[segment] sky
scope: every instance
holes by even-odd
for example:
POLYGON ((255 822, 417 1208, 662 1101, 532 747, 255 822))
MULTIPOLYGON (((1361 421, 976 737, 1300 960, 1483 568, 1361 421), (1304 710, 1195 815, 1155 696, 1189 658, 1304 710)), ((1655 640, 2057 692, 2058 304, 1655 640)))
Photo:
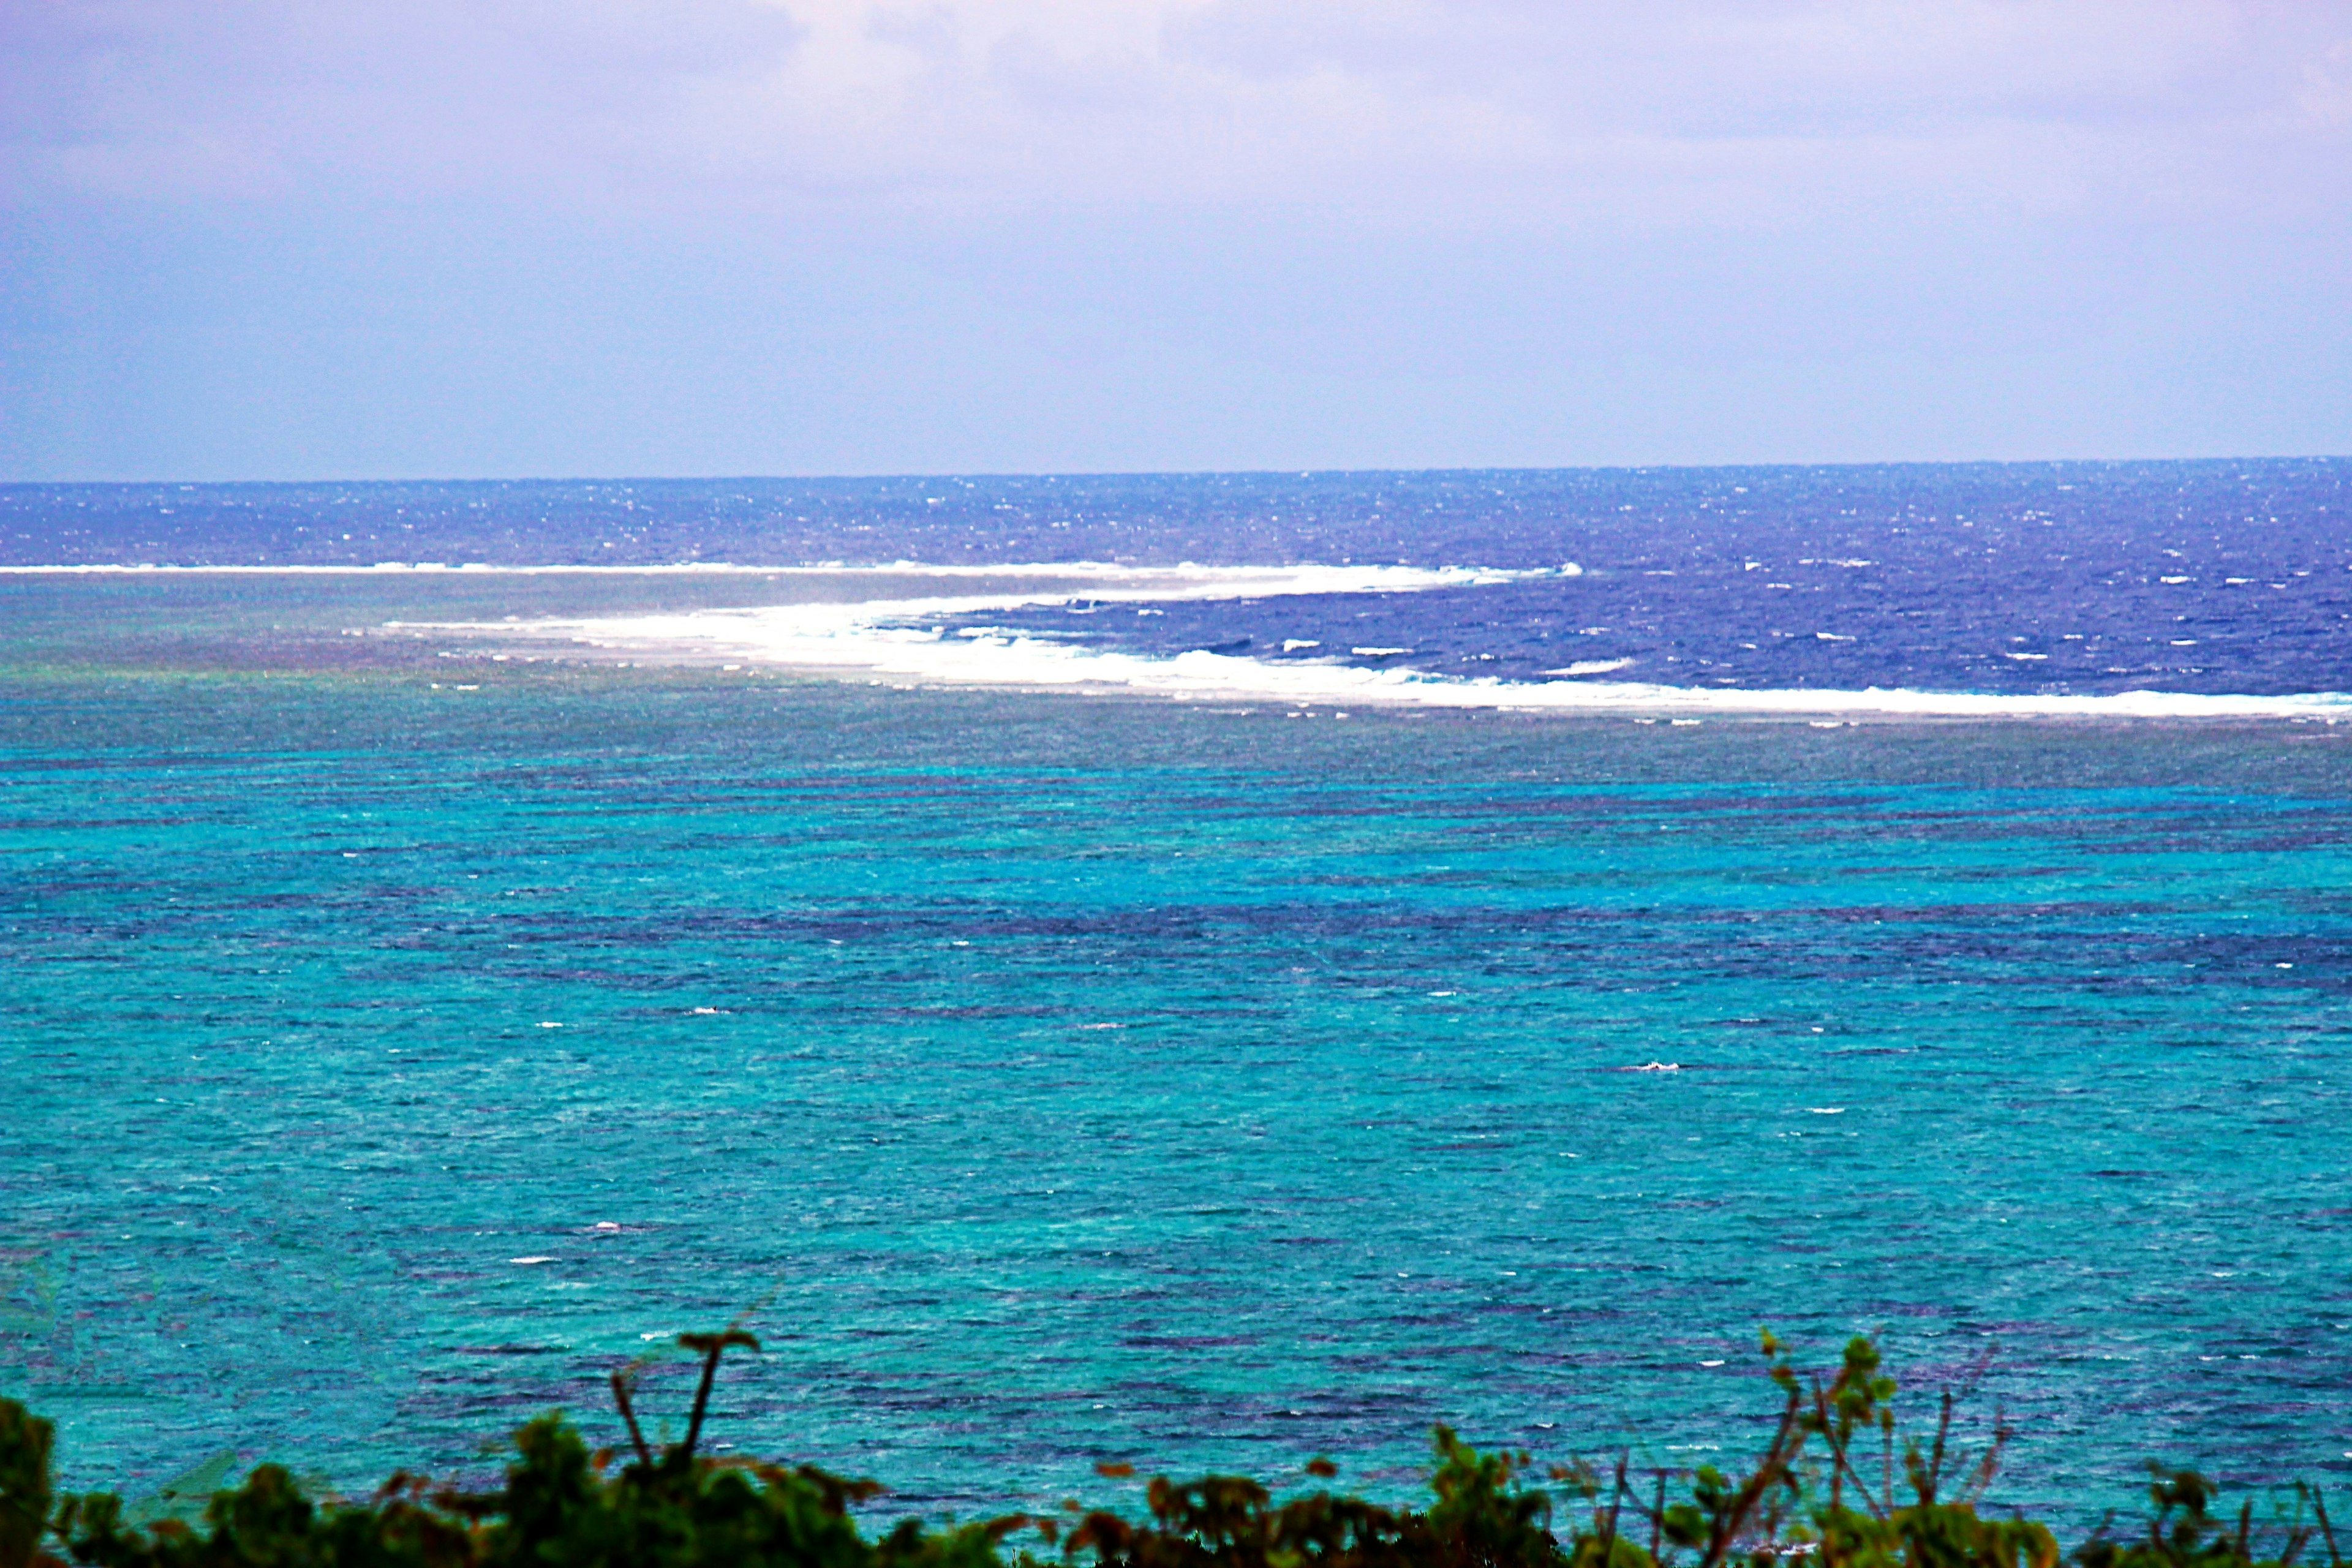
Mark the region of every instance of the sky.
POLYGON ((2352 0, 0 0, 0 479, 428 478, 1376 468, 2352 453, 2352 0))

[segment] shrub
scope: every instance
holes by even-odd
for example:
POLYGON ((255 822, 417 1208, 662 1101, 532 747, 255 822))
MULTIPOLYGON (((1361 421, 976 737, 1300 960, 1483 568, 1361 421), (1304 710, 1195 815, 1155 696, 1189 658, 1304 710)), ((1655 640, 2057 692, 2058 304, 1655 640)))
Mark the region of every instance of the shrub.
MULTIPOLYGON (((699 1451, 704 1418, 723 1353, 757 1342, 732 1331, 680 1339, 704 1359, 684 1438, 656 1452, 636 1420, 629 1374, 613 1374, 614 1398, 630 1442, 626 1452, 596 1451, 557 1413, 522 1426, 500 1490, 472 1494, 398 1473, 364 1503, 313 1502, 281 1467, 260 1465, 236 1489, 214 1494, 198 1527, 169 1520, 134 1529, 113 1494, 53 1498, 49 1477, 54 1428, 13 1402, 0 1401, 0 1568, 1045 1568, 1055 1555, 1066 1568, 1755 1568, 1812 1558, 1823 1568, 2059 1568, 2061 1549, 2044 1524, 1979 1512, 2009 1430, 1971 1459, 1952 1447, 1949 1394, 1929 1444, 1897 1442, 1894 1384, 1869 1340, 1853 1340, 1834 1373, 1805 1377, 1769 1333, 1762 1346, 1781 1407, 1765 1450, 1742 1472, 1649 1473, 1643 1499, 1622 1458, 1605 1475, 1585 1462, 1549 1471, 1549 1489, 1529 1484, 1528 1455, 1475 1450, 1445 1426, 1436 1428, 1429 1507, 1394 1510, 1324 1489, 1277 1504, 1261 1483, 1230 1475, 1149 1483, 1145 1519, 1077 1508, 1070 1519, 1013 1515, 943 1529, 910 1520, 871 1540, 851 1513, 882 1489, 816 1468, 712 1457, 699 1451), (1578 1513, 1562 1534, 1553 1528, 1559 1504, 1578 1513)), ((2249 1502, 2231 1522, 2216 1513, 2214 1489, 2192 1472, 2156 1470, 2145 1533, 2119 1538, 2104 1527, 2073 1554, 2080 1568, 2291 1568, 2316 1539, 2333 1568, 2345 1568, 2320 1494, 2297 1487, 2293 1514, 2257 1531, 2249 1502)), ((1328 1481, 1337 1471, 1318 1459, 1308 1474, 1328 1481)))

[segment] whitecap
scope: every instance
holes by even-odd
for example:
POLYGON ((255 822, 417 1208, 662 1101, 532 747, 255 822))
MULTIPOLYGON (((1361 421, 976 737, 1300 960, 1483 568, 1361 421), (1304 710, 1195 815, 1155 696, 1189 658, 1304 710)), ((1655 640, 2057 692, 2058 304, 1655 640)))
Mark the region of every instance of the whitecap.
MULTIPOLYGON (((776 580, 914 576, 952 580, 1047 577, 1111 584, 1123 590, 1139 584, 1269 584, 1259 591, 1272 594, 1412 590, 1582 575, 1581 567, 1521 569, 1305 563, 1276 566, 1213 564, 1138 565, 1095 560, 941 563, 899 560, 887 563, 762 564, 702 561, 628 564, 467 563, 454 568, 441 563, 133 564, 111 563, 0 563, 0 575, 184 575, 338 576, 458 571, 476 576, 752 576, 776 580)), ((1191 597, 1202 595, 1120 593, 1118 598, 1191 597)))
POLYGON ((1631 667, 1635 661, 1628 657, 1612 659, 1576 661, 1565 667, 1543 671, 1546 675, 1562 677, 1580 677, 1609 673, 1631 667))
MULTIPOLYGON (((1311 595, 1416 593, 1549 575, 1462 567, 1328 566, 1137 568, 1079 563, 1066 566, 892 567, 898 574, 1055 579, 948 596, 815 602, 592 618, 428 624, 436 631, 503 639, 560 640, 632 658, 658 653, 666 663, 753 661, 769 669, 1015 689, 1078 689, 1162 697, 1211 697, 1306 705, 1601 713, 1816 718, 2153 720, 2352 718, 2352 695, 2335 691, 2274 695, 2131 690, 2094 694, 1936 691, 1906 688, 1819 689, 1690 688, 1634 681, 1445 676, 1392 662, 1377 667, 1194 650, 1164 657, 1107 649, 1004 628, 969 628, 954 638, 936 635, 940 619, 1066 603, 1073 578, 1088 575, 1087 595, 1132 602, 1210 601, 1311 595)), ((1405 649, 1364 647, 1359 657, 1398 658, 1405 649)))

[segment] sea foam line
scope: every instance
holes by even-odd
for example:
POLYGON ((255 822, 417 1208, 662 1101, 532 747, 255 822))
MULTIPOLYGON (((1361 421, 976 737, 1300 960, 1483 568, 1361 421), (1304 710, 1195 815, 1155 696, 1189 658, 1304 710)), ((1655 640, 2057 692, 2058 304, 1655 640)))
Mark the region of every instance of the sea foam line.
MULTIPOLYGON (((1532 571, 1451 566, 1430 568, 1380 564, 1218 565, 1184 563, 1172 565, 1144 565, 1093 561, 979 563, 937 563, 901 560, 882 563, 823 563, 770 565, 705 562, 641 564, 552 563, 521 564, 382 562, 366 564, 119 563, 0 563, 0 575, 136 575, 381 576, 401 574, 494 576, 745 576, 765 578, 831 578, 869 576, 910 576, 957 579, 1037 578, 1119 586, 1122 597, 1163 597, 1167 588, 1200 588, 1175 596, 1249 597, 1285 594, 1415 591, 1583 574, 1575 563, 1532 571)), ((996 600, 1004 607, 1035 602, 1057 602, 1064 595, 1038 601, 1026 596, 996 600)))
MULTIPOLYGON (((1181 699, 1268 700, 1297 706, 1372 706, 1687 716, 1808 716, 1831 718, 2352 719, 2352 695, 2332 692, 2270 696, 2137 690, 2105 694, 1994 694, 1909 689, 1706 689, 1575 679, 1537 682, 1441 675, 1407 667, 1371 668, 1324 659, 1266 660, 1200 649, 1160 658, 1104 649, 996 628, 948 629, 926 623, 1068 601, 1067 591, 1043 590, 511 623, 393 623, 400 628, 556 641, 688 663, 735 661, 811 673, 858 674, 940 685, 1115 691, 1181 699)), ((1508 580, 1536 574, 1379 567, 1320 567, 1123 569, 1116 585, 1119 601, 1268 597, 1287 595, 1413 591, 1508 580)))
MULTIPOLYGON (((388 562, 367 563, 0 563, 0 575, 168 575, 355 576, 461 574, 477 576, 513 576, 812 575, 846 574, 911 570, 934 574, 988 574, 1001 569, 926 565, 903 562, 889 565, 858 565, 833 563, 767 566, 710 562, 626 564, 575 563, 505 564, 487 563, 388 562)), ((1079 571, 1098 564, 1089 563, 1063 567, 1036 567, 1037 571, 1079 571)))
POLYGON ((507 565, 484 563, 382 562, 371 563, 0 563, 0 575, 103 575, 173 576, 181 575, 370 576, 389 574, 547 575, 720 575, 742 573, 774 574, 789 572, 880 571, 887 568, 856 568, 834 565, 779 567, 743 566, 726 563, 693 563, 632 565, 570 564, 507 565))

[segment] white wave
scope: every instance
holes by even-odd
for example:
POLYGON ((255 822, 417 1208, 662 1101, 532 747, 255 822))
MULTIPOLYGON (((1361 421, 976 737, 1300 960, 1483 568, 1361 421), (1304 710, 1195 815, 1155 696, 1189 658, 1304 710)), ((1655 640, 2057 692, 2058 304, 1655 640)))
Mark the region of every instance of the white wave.
POLYGON ((635 565, 565 564, 515 565, 421 561, 312 564, 121 563, 0 564, 0 575, 243 575, 302 577, 462 573, 470 575, 709 575, 887 570, 883 568, 824 566, 765 567, 718 563, 691 563, 635 565))
POLYGON ((1463 568, 1334 565, 1145 568, 1082 563, 983 567, 803 568, 809 571, 1044 579, 992 592, 525 622, 388 623, 397 627, 513 639, 552 640, 682 663, 731 662, 821 674, 857 674, 923 684, 1111 691, 1182 699, 1227 699, 1313 705, 1699 716, 1802 716, 1923 719, 2352 719, 2352 694, 2327 692, 2271 696, 2136 690, 2104 694, 2001 694, 1871 688, 1850 689, 1696 688, 1580 679, 1536 681, 1440 675, 1391 662, 1376 668, 1324 658, 1265 659, 1199 649, 1164 657, 1139 655, 1000 628, 964 627, 950 637, 940 621, 1069 602, 1073 579, 1085 578, 1089 595, 1133 603, 1263 598, 1308 595, 1415 592, 1554 575, 1463 568))
POLYGON ((457 573, 489 576, 751 576, 781 579, 871 576, 911 576, 950 579, 1045 579, 1097 583, 1119 589, 1120 598, 1245 597, 1295 594, 1419 591, 1582 574, 1573 563, 1556 569, 1517 570, 1367 564, 1210 565, 1189 563, 1160 566, 1091 561, 981 563, 933 563, 903 560, 879 563, 825 563, 778 565, 703 562, 645 564, 501 564, 479 563, 384 562, 364 564, 0 563, 0 575, 195 575, 331 576, 457 573), (1163 593, 1156 590, 1181 586, 1198 592, 1163 593))
MULTIPOLYGON (((942 628, 924 623, 1022 608, 1068 605, 1082 584, 1087 595, 1145 607, 1154 603, 1246 600, 1291 596, 1423 592, 1555 576, 1556 572, 1342 564, 1142 567, 1097 563, 945 566, 902 563, 887 567, 776 568, 768 574, 1006 580, 1008 585, 991 591, 917 597, 855 598, 620 616, 488 623, 388 622, 388 626, 542 637, 563 637, 604 647, 661 646, 672 653, 697 650, 826 668, 899 668, 911 645, 941 645, 942 628)), ((1121 656, 1096 654, 1047 638, 969 626, 957 632, 958 643, 976 650, 1053 651, 1070 657, 1118 661, 1121 656)), ((1411 648, 1361 650, 1402 655, 1411 648)))

